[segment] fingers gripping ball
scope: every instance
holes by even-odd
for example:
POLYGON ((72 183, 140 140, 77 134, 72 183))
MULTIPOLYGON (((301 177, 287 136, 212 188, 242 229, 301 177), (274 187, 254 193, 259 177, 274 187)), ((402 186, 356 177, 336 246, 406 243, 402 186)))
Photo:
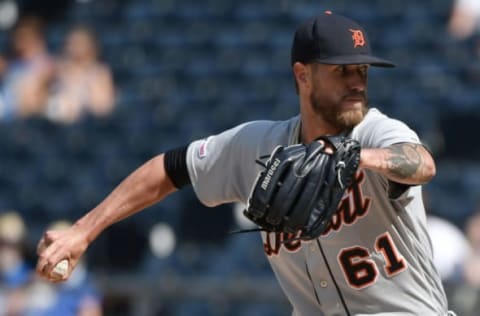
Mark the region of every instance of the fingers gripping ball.
POLYGON ((352 184, 355 173, 359 166, 360 158, 360 146, 358 141, 341 136, 324 136, 307 145, 300 144, 286 147, 278 146, 271 155, 264 171, 260 173, 253 188, 245 214, 250 219, 266 231, 275 232, 297 233, 301 230, 300 239, 309 240, 319 237, 326 228, 336 210, 345 190, 352 184))
POLYGON ((69 263, 67 259, 63 259, 58 263, 57 264, 52 271, 52 277, 58 279, 63 278, 67 275, 69 268, 69 263))

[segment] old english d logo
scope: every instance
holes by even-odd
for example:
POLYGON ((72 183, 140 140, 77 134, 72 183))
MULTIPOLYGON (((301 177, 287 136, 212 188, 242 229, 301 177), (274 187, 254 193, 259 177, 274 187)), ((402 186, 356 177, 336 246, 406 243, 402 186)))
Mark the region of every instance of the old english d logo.
POLYGON ((365 39, 362 31, 361 30, 349 29, 350 32, 352 32, 352 37, 354 44, 354 48, 358 47, 356 46, 362 46, 362 48, 365 44, 365 39))

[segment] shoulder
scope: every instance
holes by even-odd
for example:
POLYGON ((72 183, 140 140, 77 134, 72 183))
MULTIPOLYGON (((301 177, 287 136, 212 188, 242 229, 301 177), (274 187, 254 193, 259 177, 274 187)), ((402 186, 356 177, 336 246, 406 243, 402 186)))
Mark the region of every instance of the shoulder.
POLYGON ((293 124, 297 121, 299 117, 295 116, 287 120, 258 120, 246 122, 239 125, 237 126, 242 126, 251 128, 270 129, 283 129, 287 128, 293 124))
POLYGON ((40 71, 53 71, 54 67, 55 67, 56 63, 54 58, 47 54, 40 54, 34 58, 31 63, 31 65, 35 70, 40 71))
POLYGON ((98 71, 105 74, 110 74, 111 70, 109 66, 105 63, 102 62, 98 62, 95 66, 97 70, 98 71))
POLYGON ((259 142, 263 143, 266 142, 273 142, 279 144, 287 144, 299 120, 298 115, 288 120, 281 121, 259 120, 246 122, 226 131, 221 134, 229 134, 238 141, 244 140, 252 143, 259 142))
POLYGON ((192 142, 189 146, 192 149, 197 148, 200 157, 206 156, 206 152, 214 152, 218 155, 227 154, 238 156, 239 155, 251 155, 255 156, 259 154, 269 153, 274 148, 278 145, 287 145, 295 127, 295 118, 284 121, 274 121, 262 120, 246 122, 224 131, 218 134, 210 136, 206 138, 192 142))
POLYGON ((360 131, 364 129, 377 129, 388 126, 392 127, 401 126, 407 126, 406 123, 398 119, 389 116, 383 113, 377 108, 370 108, 364 118, 354 129, 354 131, 360 131))
POLYGON ((383 121, 396 120, 388 116, 376 108, 370 108, 365 116, 365 118, 358 124, 356 128, 360 128, 365 125, 369 125, 378 123, 383 121))
POLYGON ((405 123, 397 119, 392 118, 386 115, 376 108, 370 108, 362 121, 352 130, 352 137, 360 141, 361 144, 365 146, 380 147, 388 146, 394 143, 405 142, 419 143, 418 135, 405 123))
POLYGON ((101 62, 96 62, 91 66, 89 71, 90 75, 96 76, 98 78, 105 79, 111 77, 111 71, 110 67, 106 64, 101 62))

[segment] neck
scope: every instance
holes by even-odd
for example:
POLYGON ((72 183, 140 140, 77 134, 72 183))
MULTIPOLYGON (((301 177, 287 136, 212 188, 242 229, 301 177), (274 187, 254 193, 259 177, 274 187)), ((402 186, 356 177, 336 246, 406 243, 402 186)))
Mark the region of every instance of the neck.
POLYGON ((314 112, 312 106, 309 104, 301 104, 300 110, 301 114, 301 128, 300 135, 302 143, 309 143, 313 141, 317 138, 324 135, 334 135, 338 134, 342 132, 342 130, 332 125, 325 121, 323 117, 314 112))
POLYGON ((40 56, 44 54, 45 52, 43 48, 41 47, 38 47, 31 49, 22 53, 21 58, 22 58, 26 60, 30 60, 34 59, 38 56, 40 56))

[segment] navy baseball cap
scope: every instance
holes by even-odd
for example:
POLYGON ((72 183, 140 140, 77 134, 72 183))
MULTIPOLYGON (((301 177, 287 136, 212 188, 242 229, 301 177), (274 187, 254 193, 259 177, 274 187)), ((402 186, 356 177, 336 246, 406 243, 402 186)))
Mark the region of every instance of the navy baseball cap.
POLYGON ((387 60, 372 55, 367 34, 363 28, 357 23, 349 18, 326 11, 326 12, 311 19, 305 22, 296 30, 291 52, 291 64, 298 62, 305 63, 314 62, 339 65, 346 64, 369 64, 373 66, 384 67, 393 67, 396 65, 387 60))

